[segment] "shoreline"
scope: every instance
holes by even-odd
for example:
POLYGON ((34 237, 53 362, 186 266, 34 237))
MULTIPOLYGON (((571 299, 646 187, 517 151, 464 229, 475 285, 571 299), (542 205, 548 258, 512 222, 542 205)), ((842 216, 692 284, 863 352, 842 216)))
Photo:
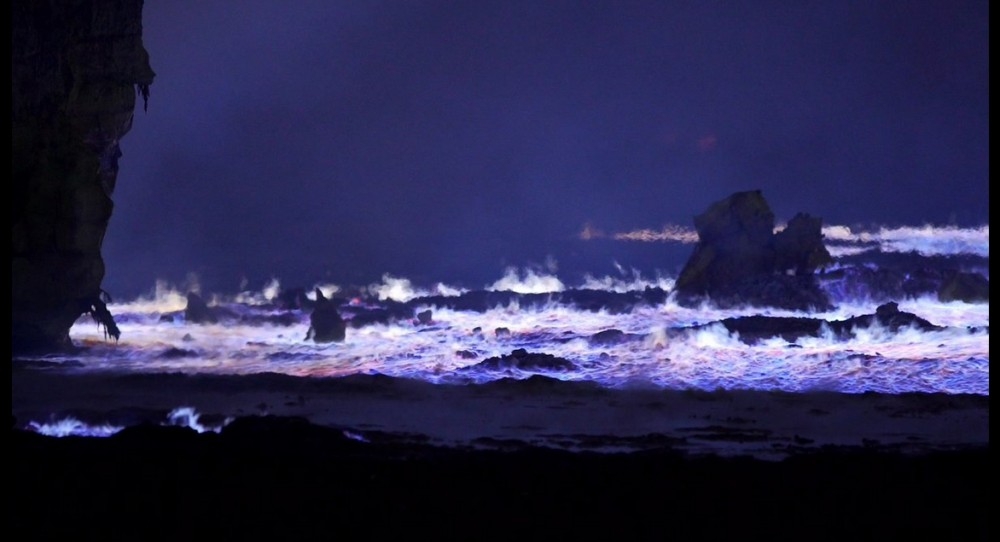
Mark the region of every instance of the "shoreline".
POLYGON ((519 380, 506 379, 479 385, 448 385, 377 375, 357 375, 335 378, 296 377, 272 373, 239 376, 169 373, 74 373, 72 369, 15 367, 12 371, 12 411, 16 428, 24 429, 29 422, 46 423, 69 417, 94 425, 108 424, 123 427, 147 423, 166 423, 168 413, 181 406, 195 409, 203 424, 221 426, 226 419, 268 415, 300 418, 319 426, 346 430, 357 434, 408 435, 438 446, 508 447, 544 447, 574 451, 641 451, 665 447, 689 455, 747 456, 771 460, 830 447, 858 447, 912 453, 974 448, 989 445, 989 396, 910 393, 898 395, 867 393, 748 391, 683 391, 652 388, 610 389, 586 382, 566 382, 540 376, 519 380))
POLYGON ((784 539, 857 539, 935 536, 944 539, 988 540, 992 515, 988 396, 929 394, 902 395, 728 391, 615 390, 541 377, 471 386, 438 385, 377 375, 319 379, 272 374, 245 376, 77 373, 65 369, 16 367, 12 372, 14 530, 42 539, 66 537, 135 540, 185 540, 208 534, 251 540, 383 538, 400 534, 467 539, 545 536, 599 536, 618 539, 713 539, 761 535, 784 539), (47 437, 22 429, 33 415, 72 415, 93 424, 111 420, 127 427, 111 437, 47 437), (208 425, 235 418, 218 433, 162 424, 168 412, 180 406, 194 407, 208 425))

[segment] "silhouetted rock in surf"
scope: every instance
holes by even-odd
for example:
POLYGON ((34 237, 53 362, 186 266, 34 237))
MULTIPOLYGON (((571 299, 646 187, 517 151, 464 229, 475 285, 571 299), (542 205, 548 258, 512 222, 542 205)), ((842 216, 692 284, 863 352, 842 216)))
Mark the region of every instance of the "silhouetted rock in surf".
MULTIPOLYGON (((821 273, 818 277, 821 287, 833 297, 840 299, 867 299, 878 302, 907 297, 906 282, 906 275, 903 271, 887 268, 875 268, 862 265, 852 265, 821 273)), ((926 289, 918 283, 910 284, 913 295, 919 295, 920 291, 926 289)))
POLYGON ((439 295, 416 298, 404 304, 413 308, 427 306, 453 310, 483 312, 516 303, 521 308, 536 308, 541 309, 551 305, 560 305, 593 312, 604 311, 613 314, 625 313, 640 305, 653 306, 663 303, 667 297, 667 292, 660 288, 648 286, 641 291, 617 292, 594 289, 573 289, 556 292, 540 293, 522 293, 507 291, 473 290, 457 296, 443 296, 439 295))
POLYGON ((310 309, 313 307, 313 302, 309 300, 306 294, 306 289, 302 287, 294 287, 280 292, 275 300, 275 304, 280 308, 285 310, 310 309))
POLYGON ((642 335, 628 334, 618 329, 612 328, 595 333, 589 337, 588 341, 594 345, 613 345, 628 342, 644 336, 642 335))
POLYGON ((310 326, 306 336, 306 340, 311 339, 317 343, 336 342, 344 341, 346 337, 346 324, 338 311, 337 303, 326 298, 320 289, 316 287, 315 291, 316 301, 310 317, 310 326))
POLYGON ((347 322, 351 327, 356 329, 367 325, 384 324, 388 324, 397 320, 406 318, 406 312, 400 308, 396 302, 396 306, 380 307, 349 307, 343 308, 344 314, 347 318, 347 322))
POLYGON ((933 331, 945 329, 930 322, 912 313, 900 311, 895 301, 878 306, 874 314, 863 315, 837 321, 827 321, 822 319, 799 317, 776 317, 757 315, 725 319, 717 322, 696 326, 687 329, 704 329, 717 324, 723 325, 728 332, 738 334, 741 341, 750 344, 755 344, 763 340, 779 337, 789 342, 793 342, 803 337, 817 337, 824 333, 824 326, 837 338, 846 339, 855 334, 857 330, 880 326, 892 332, 909 327, 923 331, 933 331))
POLYGON ((515 349, 510 354, 497 357, 492 357, 470 367, 473 368, 493 370, 518 369, 525 371, 564 371, 576 369, 573 362, 550 354, 529 352, 524 349, 515 349))
MULTIPOLYGON (((876 302, 884 302, 895 299, 929 297, 936 297, 942 302, 957 301, 976 303, 989 302, 989 280, 980 273, 961 271, 961 267, 975 267, 959 258, 933 258, 910 254, 901 254, 894 258, 889 255, 879 255, 880 264, 876 266, 864 263, 851 263, 833 270, 825 271, 817 275, 820 285, 832 297, 844 299, 866 299, 876 302)), ((846 257, 844 261, 854 261, 846 257)))
POLYGON ((194 357, 198 356, 198 352, 193 350, 183 349, 175 347, 170 347, 159 354, 159 358, 176 359, 194 357))
POLYGON ((968 303, 972 303, 989 302, 989 280, 977 273, 957 272, 942 284, 937 293, 939 300, 944 302, 955 301, 960 301, 968 303))
POLYGON ((417 313, 416 316, 417 323, 421 325, 430 325, 433 320, 432 315, 432 311, 428 309, 417 313))
POLYGON ((821 220, 804 214, 796 215, 782 234, 774 235, 775 218, 761 191, 738 192, 714 204, 693 220, 700 239, 679 276, 675 288, 678 302, 684 305, 693 305, 709 300, 721 307, 745 306, 766 306, 798 310, 826 309, 830 307, 829 299, 816 280, 814 270, 832 260, 822 241, 821 220))
MULTIPOLYGON (((232 321, 238 319, 238 314, 228 307, 222 306, 211 306, 207 304, 201 296, 193 292, 187 293, 187 304, 184 310, 185 321, 188 323, 205 324, 212 324, 227 321, 232 321)), ((262 323, 270 323, 277 324, 288 320, 288 316, 282 317, 267 316, 257 319, 262 323)), ((241 319, 245 321, 249 319, 245 317, 241 319)))
POLYGON ((780 272, 791 273, 802 276, 812 275, 817 269, 831 264, 834 260, 824 245, 822 230, 822 219, 803 213, 798 213, 788 223, 784 229, 774 235, 775 261, 775 269, 780 272))
POLYGON ((185 310, 185 321, 189 323, 217 323, 219 319, 217 312, 212 310, 202 298, 196 293, 190 291, 187 295, 187 304, 185 310))

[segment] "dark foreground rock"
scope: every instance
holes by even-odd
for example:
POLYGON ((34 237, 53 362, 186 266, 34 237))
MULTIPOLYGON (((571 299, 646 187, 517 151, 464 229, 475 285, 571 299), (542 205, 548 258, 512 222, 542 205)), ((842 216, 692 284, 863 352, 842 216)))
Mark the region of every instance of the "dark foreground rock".
POLYGON ((989 448, 911 456, 861 449, 829 449, 774 462, 742 458, 684 457, 668 450, 625 454, 577 453, 530 447, 501 451, 438 447, 402 440, 364 441, 345 431, 315 426, 296 418, 243 418, 217 434, 199 434, 177 427, 140 426, 110 438, 52 438, 15 430, 10 433, 8 462, 12 465, 9 512, 11 527, 23 539, 180 540, 222 535, 228 539, 283 540, 407 537, 483 538, 548 536, 620 539, 711 539, 764 536, 801 540, 884 539, 987 540, 992 527, 989 448))

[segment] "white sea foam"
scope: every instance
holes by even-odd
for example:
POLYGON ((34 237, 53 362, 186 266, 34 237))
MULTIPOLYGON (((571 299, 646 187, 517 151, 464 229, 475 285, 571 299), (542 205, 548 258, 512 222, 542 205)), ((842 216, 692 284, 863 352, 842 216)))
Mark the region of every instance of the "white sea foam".
MULTIPOLYGON (((163 313, 182 310, 186 301, 180 291, 158 282, 153 295, 112 306, 123 335, 118 343, 106 341, 101 329, 88 319, 81 319, 70 331, 74 341, 89 348, 80 354, 49 356, 52 361, 73 361, 80 371, 115 371, 238 374, 274 372, 300 376, 336 376, 370 373, 460 384, 530 376, 533 371, 515 368, 498 372, 476 365, 488 358, 510 354, 516 348, 570 359, 574 368, 546 373, 558 379, 594 381, 612 388, 640 383, 680 389, 740 388, 797 391, 825 389, 854 393, 877 391, 900 393, 909 391, 989 394, 989 303, 940 302, 935 296, 899 299, 899 308, 946 328, 940 331, 861 329, 849 337, 837 337, 829 331, 790 342, 777 337, 748 345, 714 321, 753 315, 808 318, 835 321, 875 312, 878 304, 867 299, 836 299, 837 307, 818 313, 756 308, 721 309, 707 302, 697 307, 680 306, 669 294, 658 305, 638 304, 631 311, 584 310, 554 303, 541 306, 513 301, 482 312, 455 310, 429 302, 437 296, 459 296, 466 291, 441 284, 425 287, 389 274, 367 288, 371 300, 352 306, 357 308, 391 300, 411 303, 414 312, 433 309, 433 322, 426 326, 409 317, 349 329, 342 343, 317 344, 304 339, 310 315, 300 308, 285 312, 280 326, 268 304, 280 293, 280 283, 274 278, 259 293, 245 292, 233 298, 210 297, 238 317, 198 326, 177 318, 160 318, 163 313), (590 340, 593 335, 606 330, 621 330, 623 341, 607 343, 590 340)), ((541 268, 510 269, 485 289, 530 294, 558 293, 573 289, 603 290, 621 295, 654 287, 671 293, 674 278, 658 275, 651 279, 617 265, 619 276, 585 276, 581 283, 568 285, 558 276, 554 259, 541 268)), ((824 230, 837 242, 893 243, 897 247, 971 247, 973 252, 988 255, 988 227, 971 230, 940 228, 899 228, 865 236, 837 225, 824 230)), ((74 423, 67 420, 58 431, 73 431, 74 423)), ((329 284, 323 294, 329 297, 339 288, 329 284)))

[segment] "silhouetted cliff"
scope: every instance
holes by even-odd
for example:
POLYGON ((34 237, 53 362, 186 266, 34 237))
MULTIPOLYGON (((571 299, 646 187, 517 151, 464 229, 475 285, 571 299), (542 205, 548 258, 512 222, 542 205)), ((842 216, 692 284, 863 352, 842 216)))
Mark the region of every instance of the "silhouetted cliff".
POLYGON ((47 349, 70 346, 68 330, 80 315, 89 312, 100 318, 113 337, 118 331, 103 303, 101 285, 105 270, 100 248, 111 214, 120 153, 119 141, 131 128, 137 94, 146 102, 154 76, 142 40, 142 0, 16 0, 11 4, 12 24, 12 350, 47 349))

